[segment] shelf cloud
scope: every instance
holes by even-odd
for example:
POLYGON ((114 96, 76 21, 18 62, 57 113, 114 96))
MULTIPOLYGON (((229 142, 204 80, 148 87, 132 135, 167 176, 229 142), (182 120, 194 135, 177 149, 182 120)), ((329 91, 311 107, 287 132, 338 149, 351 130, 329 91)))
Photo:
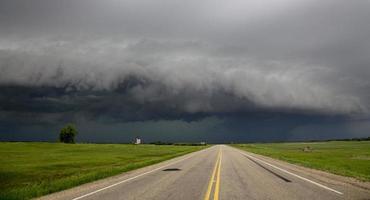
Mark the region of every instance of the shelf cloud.
MULTIPOLYGON (((163 123, 189 123, 197 126, 196 130, 203 133, 213 131, 216 126, 225 134, 231 130, 229 125, 234 121, 242 123, 243 119, 269 120, 278 116, 287 124, 282 132, 288 133, 299 130, 300 138, 309 127, 336 127, 330 130, 340 129, 335 124, 348 124, 349 129, 345 133, 329 137, 348 137, 353 129, 352 122, 367 121, 370 110, 370 23, 370 1, 308 1, 304 0, 244 1, 176 1, 164 0, 159 2, 114 0, 100 1, 69 0, 53 2, 45 0, 31 1, 13 0, 0 2, 0 117, 3 132, 17 132, 12 124, 21 120, 25 127, 40 124, 55 124, 71 121, 78 123, 116 124, 115 132, 128 126, 121 123, 145 123, 153 127, 157 121, 163 127, 163 123), (294 116, 301 116, 302 123, 289 123, 294 116), (323 118, 330 120, 327 124, 321 124, 323 118), (303 124, 311 119, 315 122, 303 124)), ((261 129, 240 127, 238 131, 257 132, 261 129)), ((272 130, 265 134, 271 138, 280 139, 272 130)), ((362 128, 360 132, 366 132, 370 129, 362 128)), ((221 131, 218 140, 223 137, 221 131)))

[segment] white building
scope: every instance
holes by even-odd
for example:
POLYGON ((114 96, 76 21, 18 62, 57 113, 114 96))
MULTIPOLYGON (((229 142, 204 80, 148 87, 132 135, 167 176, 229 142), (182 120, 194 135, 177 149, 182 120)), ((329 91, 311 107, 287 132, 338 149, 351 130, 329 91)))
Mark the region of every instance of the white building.
POLYGON ((141 144, 142 143, 140 138, 135 138, 135 144, 141 144))

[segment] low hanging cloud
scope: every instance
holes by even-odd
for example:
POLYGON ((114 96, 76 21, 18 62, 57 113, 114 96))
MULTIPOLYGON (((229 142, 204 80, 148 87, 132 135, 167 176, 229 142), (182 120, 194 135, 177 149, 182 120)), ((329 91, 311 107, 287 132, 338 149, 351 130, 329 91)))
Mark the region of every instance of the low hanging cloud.
POLYGON ((212 115, 255 112, 312 113, 323 115, 343 115, 347 116, 368 115, 370 104, 370 57, 369 2, 284 0, 264 1, 255 2, 251 1, 189 1, 183 2, 163 1, 159 4, 148 1, 64 1, 59 3, 39 0, 31 3, 19 1, 1 1, 0 6, 0 99, 3 118, 39 113, 43 121, 54 121, 73 114, 77 118, 83 116, 125 121, 175 119, 189 115, 201 118, 212 115))
POLYGON ((1 66, 0 85, 16 85, 32 87, 48 87, 63 88, 66 92, 73 91, 82 93, 88 91, 92 93, 102 91, 120 94, 144 106, 150 104, 167 105, 180 112, 196 113, 201 112, 207 113, 245 111, 253 109, 273 109, 282 110, 287 109, 334 113, 356 113, 367 112, 367 99, 361 95, 360 88, 369 84, 366 80, 358 80, 352 74, 343 74, 335 68, 301 62, 291 61, 267 60, 262 61, 242 56, 218 55, 216 46, 194 41, 161 41, 144 39, 130 42, 115 42, 107 40, 86 42, 82 44, 70 41, 55 41, 45 40, 10 48, 3 48, 1 54, 1 66))

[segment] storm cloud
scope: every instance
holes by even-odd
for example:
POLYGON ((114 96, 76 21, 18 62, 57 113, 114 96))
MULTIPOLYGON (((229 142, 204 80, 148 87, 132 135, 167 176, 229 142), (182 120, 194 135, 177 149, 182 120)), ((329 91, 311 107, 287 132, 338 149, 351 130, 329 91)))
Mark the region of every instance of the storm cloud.
MULTIPOLYGON (((308 1, 304 0, 244 1, 174 1, 166 0, 155 2, 142 0, 138 1, 111 0, 105 1, 64 0, 60 1, 37 0, 33 1, 13 0, 0 2, 0 118, 1 130, 8 133, 2 138, 12 138, 9 132, 24 132, 15 128, 20 121, 25 129, 36 126, 45 127, 43 131, 50 130, 68 121, 84 124, 86 131, 93 132, 90 127, 113 127, 112 131, 148 132, 148 137, 155 139, 149 132, 159 123, 162 131, 166 133, 166 128, 178 124, 186 132, 199 132, 206 135, 213 132, 218 141, 222 141, 223 134, 233 131, 241 138, 256 132, 262 133, 261 139, 288 139, 299 133, 299 138, 310 138, 310 131, 339 132, 329 137, 351 137, 355 133, 362 136, 369 132, 370 92, 370 1, 308 1), (139 127, 148 127, 145 131, 139 128, 133 129, 132 123, 143 123, 139 127), (353 123, 362 124, 360 131, 353 131, 353 123), (343 133, 341 126, 352 127, 343 133), (252 121, 261 127, 245 124, 252 121), (272 127, 266 131, 263 124, 268 124, 272 127), (279 122, 269 123, 278 118, 279 122)), ((168 128, 168 134, 181 138, 175 130, 168 128)), ((324 133, 312 138, 326 137, 324 133)))

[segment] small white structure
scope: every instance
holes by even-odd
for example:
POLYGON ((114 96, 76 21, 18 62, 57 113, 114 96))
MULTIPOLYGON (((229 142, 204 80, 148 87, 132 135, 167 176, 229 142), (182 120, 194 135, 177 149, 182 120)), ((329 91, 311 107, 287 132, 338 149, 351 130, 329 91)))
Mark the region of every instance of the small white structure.
POLYGON ((136 139, 135 137, 135 144, 141 144, 142 143, 141 139, 137 137, 136 139))

